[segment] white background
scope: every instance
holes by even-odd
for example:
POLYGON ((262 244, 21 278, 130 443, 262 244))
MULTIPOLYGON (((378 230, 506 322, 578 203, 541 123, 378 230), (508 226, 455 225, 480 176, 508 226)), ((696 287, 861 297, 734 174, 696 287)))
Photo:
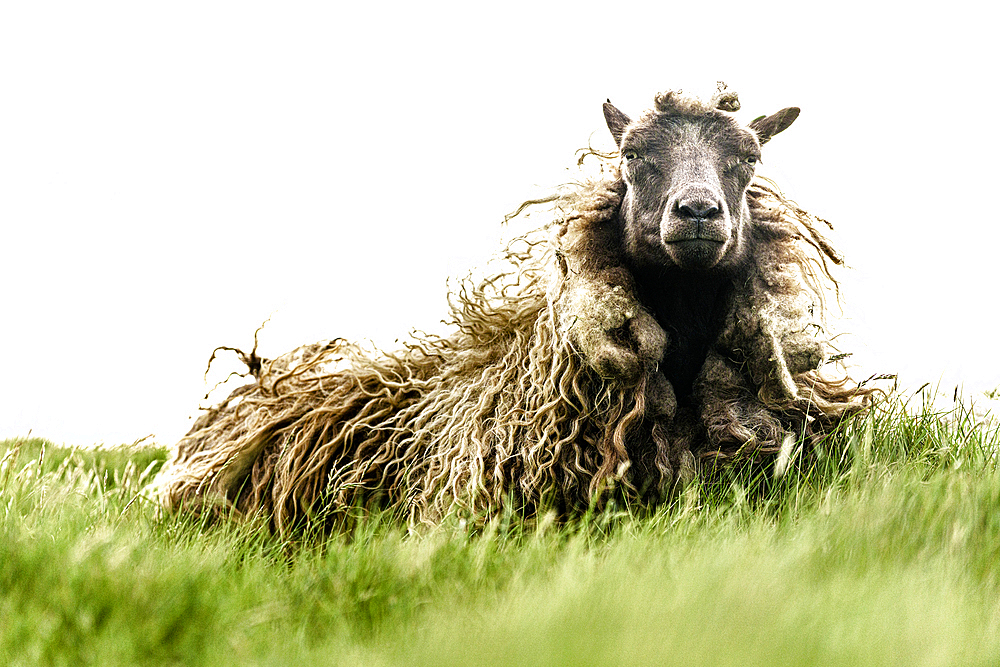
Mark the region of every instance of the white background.
POLYGON ((850 348, 868 372, 899 372, 904 386, 938 382, 949 391, 960 382, 970 393, 999 385, 997 314, 997 62, 992 20, 982 2, 950 2, 930 11, 896 3, 708 3, 524 3, 118 2, 5 2, 0 19, 0 438, 31 434, 70 444, 125 443, 150 435, 169 445, 185 430, 206 388, 202 376, 209 353, 217 344, 251 348, 254 329, 270 315, 259 350, 267 357, 324 337, 366 337, 389 346, 413 327, 432 328, 445 314, 445 279, 482 262, 499 243, 503 214, 573 177, 574 151, 588 143, 610 147, 600 108, 607 97, 631 115, 648 107, 656 90, 727 83, 741 94, 744 120, 794 104, 803 110, 797 123, 765 148, 764 167, 804 207, 836 224, 832 237, 854 268, 844 277, 850 348))

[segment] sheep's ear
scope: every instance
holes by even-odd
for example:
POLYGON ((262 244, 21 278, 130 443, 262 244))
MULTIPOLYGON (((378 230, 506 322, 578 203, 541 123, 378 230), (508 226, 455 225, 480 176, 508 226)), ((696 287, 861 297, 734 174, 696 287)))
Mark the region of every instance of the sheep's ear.
POLYGON ((758 135, 760 143, 763 144, 770 140, 773 136, 785 130, 793 123, 800 113, 800 109, 796 107, 789 107, 781 110, 772 115, 759 117, 750 123, 750 126, 758 135))
POLYGON ((609 99, 603 106, 604 115, 609 129, 617 145, 621 145, 621 139, 625 128, 631 122, 628 116, 611 104, 609 99))

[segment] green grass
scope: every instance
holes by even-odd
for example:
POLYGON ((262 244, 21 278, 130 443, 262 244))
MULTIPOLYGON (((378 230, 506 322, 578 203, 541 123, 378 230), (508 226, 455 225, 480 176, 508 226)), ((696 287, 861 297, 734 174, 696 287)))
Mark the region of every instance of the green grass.
POLYGON ((748 469, 690 487, 670 506, 647 515, 611 512, 564 526, 502 517, 475 533, 452 524, 414 536, 393 520, 374 517, 351 535, 301 543, 283 542, 255 526, 223 525, 204 527, 182 518, 160 518, 143 491, 167 453, 157 449, 80 451, 30 439, 0 442, 0 568, 0 665, 248 664, 253 665, 609 665, 1000 665, 1000 471, 996 465, 999 432, 960 404, 945 413, 923 406, 905 410, 897 401, 854 423, 825 447, 822 457, 776 481, 757 478, 748 469))

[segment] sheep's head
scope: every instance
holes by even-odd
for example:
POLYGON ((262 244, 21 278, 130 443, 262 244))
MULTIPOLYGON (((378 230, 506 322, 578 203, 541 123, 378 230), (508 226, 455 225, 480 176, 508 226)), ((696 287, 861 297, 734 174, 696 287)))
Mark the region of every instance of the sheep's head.
POLYGON ((655 96, 655 109, 634 121, 608 102, 604 106, 605 119, 620 149, 622 174, 627 188, 622 207, 625 249, 632 261, 641 268, 677 267, 684 270, 706 270, 737 263, 743 254, 749 211, 745 195, 760 157, 761 145, 792 124, 800 110, 788 107, 770 116, 758 118, 746 128, 728 112, 739 110, 737 95, 722 89, 707 103, 672 91, 655 96))

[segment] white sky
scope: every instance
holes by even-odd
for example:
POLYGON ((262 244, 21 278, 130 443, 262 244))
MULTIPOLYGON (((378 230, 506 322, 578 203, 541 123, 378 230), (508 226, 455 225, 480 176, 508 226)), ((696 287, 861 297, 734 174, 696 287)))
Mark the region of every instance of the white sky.
POLYGON ((793 127, 765 147, 764 166, 799 204, 836 224, 833 238, 855 269, 844 277, 850 344, 870 372, 899 372, 908 386, 928 381, 979 389, 998 386, 996 282, 1000 226, 995 202, 997 57, 986 3, 957 1, 929 11, 894 3, 766 3, 648 3, 388 3, 171 1, 157 2, 5 2, 0 18, 0 438, 31 434, 70 444, 129 443, 150 434, 169 445, 186 429, 204 392, 204 363, 217 344, 250 348, 255 327, 273 313, 259 350, 267 357, 324 337, 365 337, 389 344, 413 327, 432 328, 445 314, 445 279, 478 264, 498 245, 503 214, 570 177, 576 148, 609 143, 600 108, 606 97, 632 115, 647 107, 657 90, 725 81, 741 94, 745 120, 794 104, 804 111, 793 127))

